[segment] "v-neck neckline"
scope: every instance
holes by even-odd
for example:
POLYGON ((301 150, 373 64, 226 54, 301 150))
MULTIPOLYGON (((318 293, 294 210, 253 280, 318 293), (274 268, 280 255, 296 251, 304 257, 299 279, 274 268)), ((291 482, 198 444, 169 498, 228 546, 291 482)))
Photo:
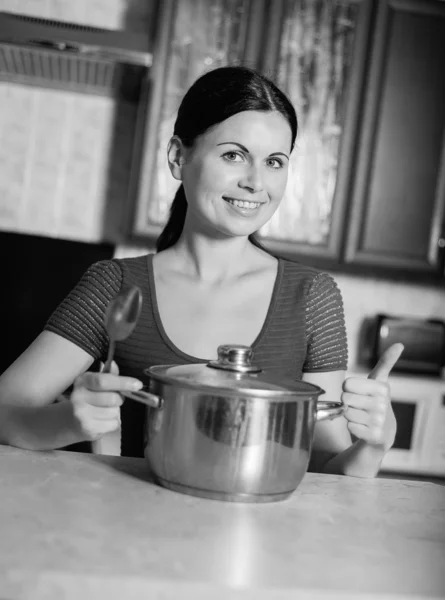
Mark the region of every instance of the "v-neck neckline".
MULTIPOLYGON (((153 262, 154 254, 149 254, 147 258, 148 279, 153 313, 156 324, 161 336, 168 347, 179 357, 191 363, 206 363, 213 358, 200 358, 187 353, 178 348, 168 335, 164 327, 161 319, 157 297, 153 262)), ((260 331, 251 346, 252 350, 255 350, 261 342, 267 331, 278 299, 280 286, 282 280, 284 268, 284 259, 278 258, 278 266, 271 298, 266 316, 260 331)))

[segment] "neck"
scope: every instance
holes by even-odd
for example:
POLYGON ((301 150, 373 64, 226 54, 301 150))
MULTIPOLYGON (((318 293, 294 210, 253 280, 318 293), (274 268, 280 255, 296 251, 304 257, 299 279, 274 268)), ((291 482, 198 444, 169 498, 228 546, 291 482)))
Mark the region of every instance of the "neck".
POLYGON ((176 263, 183 272, 204 282, 211 283, 221 282, 238 276, 250 267, 260 250, 251 244, 247 237, 223 237, 216 239, 195 232, 191 233, 185 229, 172 250, 176 255, 176 263))

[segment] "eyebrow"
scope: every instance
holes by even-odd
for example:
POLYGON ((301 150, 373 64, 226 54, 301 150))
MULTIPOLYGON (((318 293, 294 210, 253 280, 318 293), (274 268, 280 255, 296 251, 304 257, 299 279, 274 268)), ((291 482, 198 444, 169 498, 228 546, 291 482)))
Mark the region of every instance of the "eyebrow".
MULTIPOLYGON (((223 142, 225 143, 220 143, 216 145, 219 146, 227 144, 235 145, 239 147, 242 150, 247 153, 249 153, 248 149, 246 147, 239 143, 235 142, 223 142)), ((289 156, 282 152, 274 152, 269 155, 270 157, 275 156, 281 155, 285 157, 289 160, 289 156)))

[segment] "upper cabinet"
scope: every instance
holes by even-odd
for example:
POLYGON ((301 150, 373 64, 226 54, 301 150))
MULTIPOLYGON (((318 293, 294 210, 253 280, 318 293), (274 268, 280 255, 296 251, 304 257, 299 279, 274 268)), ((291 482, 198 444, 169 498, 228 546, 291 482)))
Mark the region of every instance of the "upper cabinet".
POLYGON ((145 148, 142 154, 142 167, 139 179, 133 232, 138 236, 156 238, 168 216, 168 211, 178 185, 169 172, 166 159, 167 143, 172 134, 178 106, 186 90, 198 76, 219 66, 230 64, 242 64, 258 69, 273 79, 287 92, 297 111, 299 128, 296 147, 292 155, 288 184, 282 204, 272 219, 260 233, 263 242, 273 250, 292 255, 320 255, 338 260, 342 239, 342 227, 357 131, 357 122, 362 94, 373 1, 369 0, 275 0, 271 3, 264 0, 168 0, 161 3, 155 44, 148 111, 141 129, 145 129, 145 148))
POLYGON ((133 237, 154 240, 164 225, 178 184, 169 173, 166 157, 167 142, 172 135, 178 105, 191 83, 205 71, 227 64, 243 64, 256 68, 272 78, 287 93, 296 108, 299 124, 296 146, 292 155, 287 188, 280 208, 259 233, 263 243, 273 251, 317 266, 356 271, 443 280, 445 178, 444 161, 445 104, 445 0, 255 0, 164 0, 160 3, 146 107, 139 120, 139 164, 135 164, 132 195, 136 200, 131 228, 133 237))
POLYGON ((195 80, 206 71, 228 64, 240 64, 256 51, 250 48, 256 48, 259 16, 256 3, 244 0, 161 0, 159 6, 158 23, 153 51, 153 66, 151 72, 146 111, 141 114, 138 129, 142 132, 141 165, 135 171, 135 193, 137 200, 134 213, 133 233, 138 237, 154 240, 159 234, 167 219, 170 206, 179 183, 172 177, 167 164, 167 144, 172 135, 178 107, 186 91, 195 80))
POLYGON ((269 3, 270 14, 266 20, 263 49, 259 54, 259 68, 273 78, 287 94, 296 109, 299 125, 296 146, 291 156, 288 183, 280 208, 259 233, 268 248, 284 254, 330 258, 338 262, 342 243, 347 194, 352 171, 359 113, 362 97, 372 11, 372 1, 291 0, 286 2, 269 3))
POLYGON ((355 183, 351 199, 351 208, 345 258, 347 263, 375 268, 387 268, 411 274, 430 274, 431 278, 443 278, 445 186, 445 2, 422 0, 383 0, 379 5, 370 61, 370 70, 363 115, 363 129, 359 149, 355 183))

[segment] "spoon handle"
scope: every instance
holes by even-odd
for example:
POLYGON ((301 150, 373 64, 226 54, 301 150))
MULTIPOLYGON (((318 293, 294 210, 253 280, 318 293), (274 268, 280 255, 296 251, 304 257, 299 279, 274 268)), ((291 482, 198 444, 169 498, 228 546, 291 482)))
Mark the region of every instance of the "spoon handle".
POLYGON ((115 340, 111 338, 109 345, 107 359, 104 365, 102 372, 105 373, 109 373, 111 370, 111 366, 114 354, 115 346, 115 340))
POLYGON ((137 391, 124 391, 120 393, 125 397, 134 400, 152 408, 161 408, 163 404, 162 398, 151 393, 147 391, 147 387, 137 391))

